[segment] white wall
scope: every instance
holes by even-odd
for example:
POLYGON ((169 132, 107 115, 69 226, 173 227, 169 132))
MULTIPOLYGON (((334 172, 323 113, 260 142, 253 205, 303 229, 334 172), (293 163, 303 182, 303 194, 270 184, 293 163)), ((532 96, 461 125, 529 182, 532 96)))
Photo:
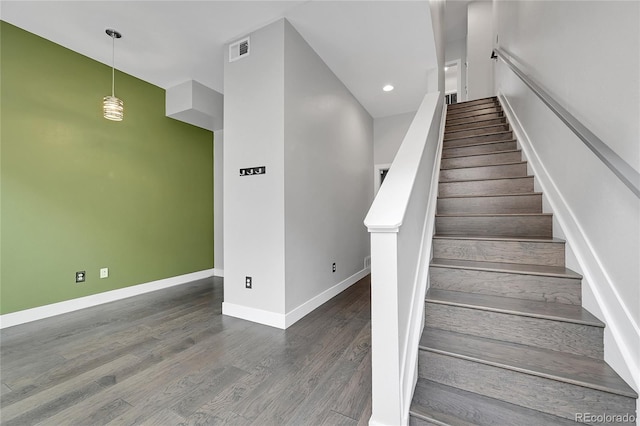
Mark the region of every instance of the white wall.
MULTIPOLYGON (((525 142, 531 142, 530 162, 537 167, 537 180, 544 186, 545 194, 562 229, 553 229, 560 236, 565 235, 569 243, 568 266, 583 273, 583 305, 607 324, 605 331, 605 358, 625 379, 638 388, 640 349, 640 267, 640 202, 598 158, 499 60, 495 79, 498 92, 505 98, 523 129, 525 142)), ((500 47, 515 56, 524 71, 531 75, 570 112, 636 169, 640 169, 638 118, 640 114, 639 84, 640 26, 640 2, 546 2, 525 1, 521 2, 495 2, 496 26, 500 47)))
POLYGON ((374 149, 373 148, 374 164, 391 164, 398 150, 415 115, 415 112, 414 112, 378 118, 374 120, 373 127, 374 149))
POLYGON ((498 8, 500 23, 497 29, 500 45, 522 62, 528 73, 543 84, 573 114, 635 169, 640 171, 640 119, 639 53, 639 2, 607 1, 551 2, 543 7, 534 1, 527 1, 522 4, 515 2, 500 3, 498 8), (542 22, 549 27, 543 29, 542 22))
POLYGON ((284 285, 285 281, 284 262, 284 51, 283 43, 284 21, 279 21, 251 34, 251 54, 230 64, 225 56, 224 73, 224 237, 225 275, 223 313, 233 313, 232 308, 244 309, 245 313, 263 314, 268 318, 284 314, 284 285), (266 175, 239 177, 239 168, 266 166, 266 175), (253 289, 245 289, 245 276, 253 276, 253 289))
POLYGON ((223 273, 224 267, 224 236, 223 203, 224 197, 223 184, 224 180, 223 173, 223 165, 224 151, 223 136, 224 134, 222 130, 214 131, 214 223, 214 268, 218 274, 223 273))
POLYGON ((482 1, 476 1, 468 4, 467 37, 467 100, 473 100, 493 96, 495 95, 493 82, 494 62, 490 57, 493 47, 493 9, 492 2, 482 1))
POLYGON ((428 92, 440 92, 444 93, 444 85, 445 78, 444 74, 445 56, 445 35, 444 31, 445 25, 445 0, 429 0, 430 15, 433 31, 437 62, 437 66, 435 70, 427 70, 428 80, 429 78, 428 92))
POLYGON ((467 52, 467 45, 466 38, 459 39, 450 41, 446 39, 445 52, 445 64, 458 60, 460 60, 460 66, 457 72, 461 73, 460 84, 458 88, 458 102, 466 100, 466 90, 467 74, 466 70, 467 52))
POLYGON ((251 51, 248 56, 231 63, 225 60, 224 171, 224 254, 225 294, 222 313, 278 327, 285 328, 365 275, 364 260, 369 254, 369 238, 362 221, 373 198, 373 120, 363 108, 289 23, 283 19, 250 34, 251 51), (238 168, 266 165, 266 175, 239 177, 238 168), (253 289, 245 289, 245 276, 253 277, 253 289), (338 271, 331 272, 334 261, 338 271))
POLYGON ((370 175, 373 165, 373 119, 292 26, 285 20, 285 140, 285 245, 286 307, 287 313, 362 270, 365 257, 369 256, 369 236, 363 220, 373 199, 373 183, 370 175), (338 269, 333 273, 331 264, 335 262, 338 269))

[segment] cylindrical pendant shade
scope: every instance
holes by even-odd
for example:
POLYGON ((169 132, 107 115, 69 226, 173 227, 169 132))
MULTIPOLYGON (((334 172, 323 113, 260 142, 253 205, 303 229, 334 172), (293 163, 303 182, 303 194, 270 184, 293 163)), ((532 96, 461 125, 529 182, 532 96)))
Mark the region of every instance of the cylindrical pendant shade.
POLYGON ((103 99, 103 112, 104 118, 115 121, 122 121, 124 116, 123 105, 123 101, 115 96, 105 96, 103 99))

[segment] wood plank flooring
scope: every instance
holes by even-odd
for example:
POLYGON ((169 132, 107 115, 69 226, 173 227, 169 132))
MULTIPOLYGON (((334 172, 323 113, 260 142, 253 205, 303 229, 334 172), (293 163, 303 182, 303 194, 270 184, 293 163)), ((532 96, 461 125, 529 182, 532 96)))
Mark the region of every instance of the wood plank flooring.
POLYGON ((0 331, 0 379, 1 383, 0 424, 5 425, 266 425, 366 425, 371 413, 370 279, 366 277, 285 331, 222 315, 223 283, 221 278, 207 279, 7 329, 0 331))

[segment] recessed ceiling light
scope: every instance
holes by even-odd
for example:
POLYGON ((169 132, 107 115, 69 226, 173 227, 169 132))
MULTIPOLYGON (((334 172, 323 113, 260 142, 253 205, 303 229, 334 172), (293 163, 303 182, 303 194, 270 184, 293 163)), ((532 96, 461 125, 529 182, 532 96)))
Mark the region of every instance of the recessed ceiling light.
POLYGON ((383 91, 388 92, 394 90, 394 86, 388 84, 383 87, 383 91))
POLYGON ((448 71, 449 67, 445 66, 444 69, 444 71, 448 71))

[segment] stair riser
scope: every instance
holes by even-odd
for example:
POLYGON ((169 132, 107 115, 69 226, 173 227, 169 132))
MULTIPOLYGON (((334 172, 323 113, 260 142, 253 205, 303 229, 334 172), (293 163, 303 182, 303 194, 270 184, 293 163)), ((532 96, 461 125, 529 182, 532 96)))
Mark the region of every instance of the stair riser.
POLYGON ((462 182, 443 182, 439 184, 439 196, 444 197, 475 195, 491 195, 512 194, 534 192, 534 180, 533 176, 510 179, 486 180, 462 182))
POLYGON ((603 328, 580 324, 529 317, 513 314, 475 309, 427 302, 425 309, 425 326, 461 333, 499 340, 581 355, 599 359, 603 358, 603 328))
POLYGON ((501 125, 488 126, 484 126, 480 128, 472 129, 457 131, 452 131, 445 129, 444 140, 446 141, 450 139, 473 136, 488 133, 493 133, 506 131, 510 130, 509 125, 507 124, 499 124, 501 125))
POLYGON ((517 142, 513 140, 509 141, 504 141, 461 147, 447 148, 443 148, 443 159, 454 157, 482 154, 486 154, 501 151, 513 150, 517 149, 517 142))
POLYGON ((503 118, 505 114, 502 112, 492 112, 494 113, 480 114, 476 116, 466 117, 452 119, 450 118, 446 120, 446 124, 445 129, 449 126, 461 124, 467 124, 484 121, 488 119, 503 118))
POLYGON ((452 117, 454 116, 486 109, 493 108, 500 109, 500 106, 498 102, 487 102, 473 105, 468 105, 464 107, 448 109, 447 112, 447 116, 452 117))
POLYGON ((635 413, 635 401, 631 398, 526 374, 429 351, 419 351, 419 376, 436 382, 529 408, 562 417, 574 421, 576 413, 583 413, 586 407, 592 413, 603 413, 621 415, 635 413))
POLYGON ((513 138, 513 132, 509 131, 506 132, 485 134, 476 136, 472 136, 458 139, 453 139, 443 141, 443 148, 448 148, 471 145, 483 142, 486 142, 512 140, 513 138))
POLYGON ((521 263, 535 265, 558 266, 565 266, 564 243, 549 242, 515 241, 472 240, 456 239, 446 239, 434 238, 433 243, 433 257, 446 259, 512 263, 521 263))
POLYGON ((431 266, 430 271, 430 288, 487 295, 507 297, 528 300, 577 305, 581 304, 581 279, 497 272, 472 270, 455 268, 435 267, 431 266))
POLYGON ((499 106, 489 106, 491 107, 477 108, 479 109, 470 110, 459 112, 447 113, 447 123, 451 120, 455 120, 487 114, 494 113, 501 113, 502 111, 499 106))
POLYGON ((465 122, 459 124, 449 125, 445 126, 445 132, 456 131, 471 129, 479 127, 502 124, 506 123, 506 117, 501 117, 499 118, 488 119, 481 121, 476 121, 467 123, 465 122))
POLYGON ((475 214, 485 214, 494 213, 498 214, 529 213, 542 213, 542 194, 533 194, 529 195, 520 195, 489 197, 442 198, 438 199, 437 204, 437 213, 442 214, 468 213, 475 214))
POLYGON ((440 182, 463 180, 484 179, 494 179, 512 177, 525 177, 527 174, 527 163, 517 163, 515 164, 493 165, 440 170, 440 182))
POLYGON ((552 216, 548 215, 540 216, 518 215, 516 216, 496 216, 476 217, 470 216, 436 217, 435 226, 437 235, 456 235, 479 236, 512 236, 516 235, 524 237, 537 237, 552 238, 552 216))
POLYGON ((468 107, 486 104, 492 105, 498 103, 498 100, 495 98, 485 98, 483 99, 479 99, 471 101, 467 101, 448 105, 447 108, 448 111, 455 111, 462 110, 468 107))
POLYGON ((468 167, 515 162, 520 162, 522 158, 521 151, 516 151, 503 152, 481 155, 475 155, 463 157, 447 158, 442 159, 441 164, 441 169, 457 168, 462 167, 468 167))

